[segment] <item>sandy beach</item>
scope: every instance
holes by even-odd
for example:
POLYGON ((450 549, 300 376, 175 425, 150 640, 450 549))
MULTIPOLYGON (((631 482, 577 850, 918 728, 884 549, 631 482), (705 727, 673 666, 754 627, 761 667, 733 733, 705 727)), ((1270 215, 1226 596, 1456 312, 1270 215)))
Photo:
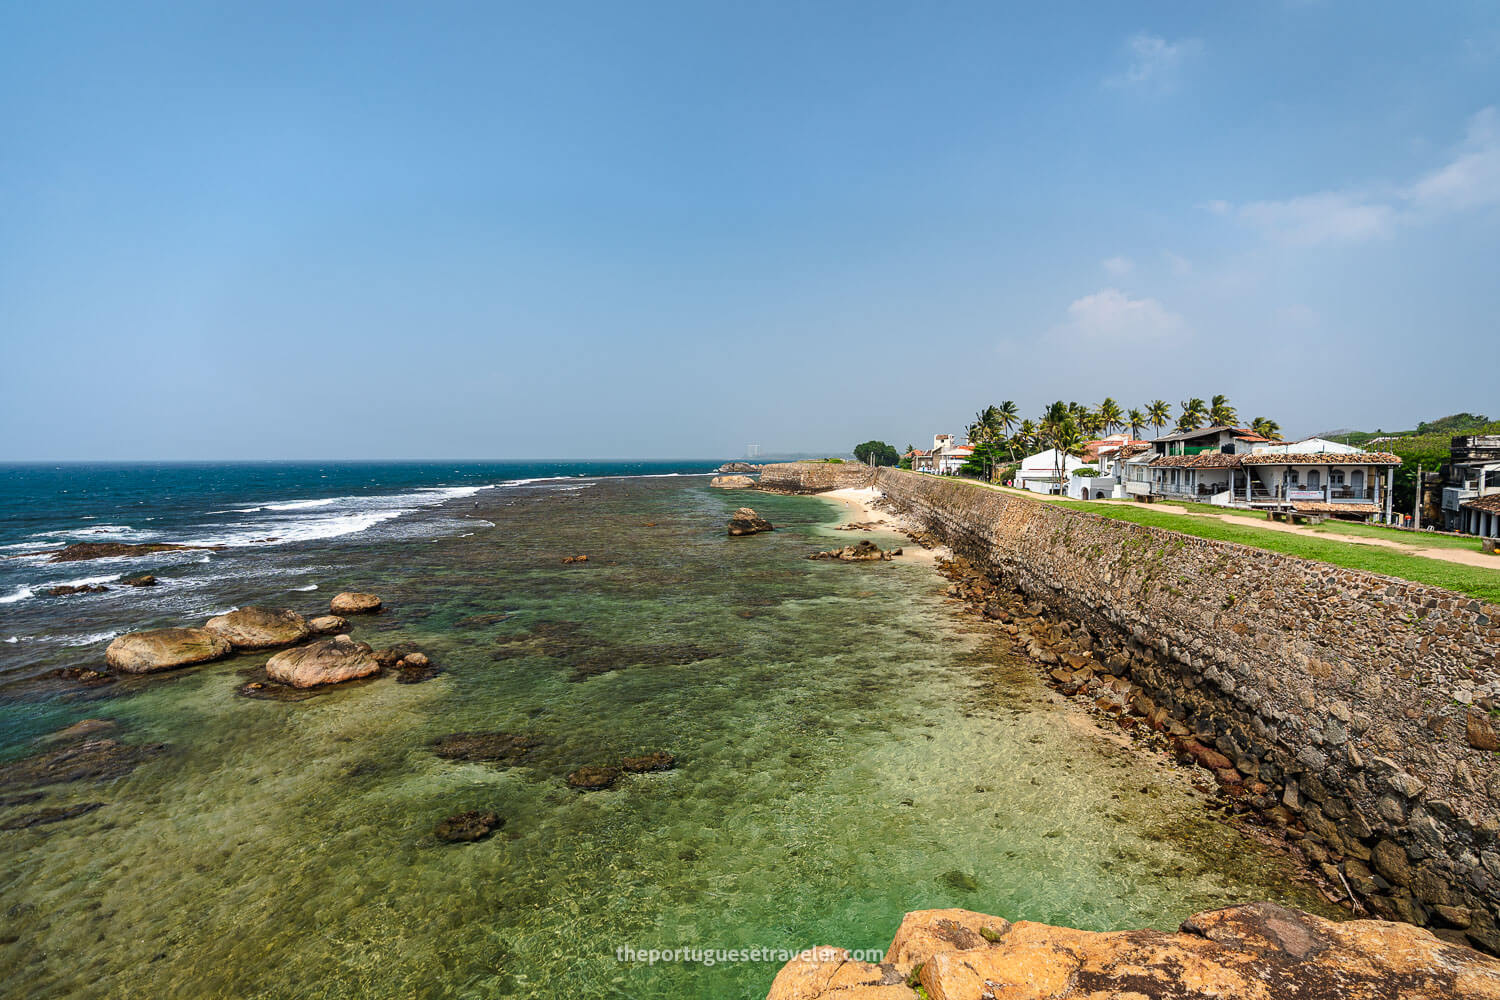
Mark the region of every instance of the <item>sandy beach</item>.
POLYGON ((846 509, 845 523, 872 525, 871 532, 883 532, 892 537, 882 547, 888 548, 898 542, 903 551, 901 556, 895 557, 904 561, 933 564, 939 558, 951 558, 951 551, 945 546, 938 546, 931 549, 924 548, 906 538, 905 532, 922 530, 918 525, 893 512, 877 508, 873 505, 885 495, 876 487, 840 489, 817 494, 821 498, 837 503, 846 509))

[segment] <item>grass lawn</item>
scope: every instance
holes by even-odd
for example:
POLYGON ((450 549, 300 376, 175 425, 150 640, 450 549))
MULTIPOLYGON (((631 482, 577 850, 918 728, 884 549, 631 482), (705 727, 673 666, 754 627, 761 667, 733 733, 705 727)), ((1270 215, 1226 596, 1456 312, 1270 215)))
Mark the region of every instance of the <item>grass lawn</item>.
MULTIPOLYGON (((1064 500, 1037 494, 1026 494, 1033 499, 1116 519, 1209 539, 1220 540, 1330 563, 1341 567, 1369 571, 1451 590, 1500 605, 1500 556, 1495 556, 1496 569, 1479 568, 1410 554, 1395 549, 1344 542, 1335 537, 1341 533, 1363 534, 1358 529, 1381 531, 1377 537, 1406 536, 1394 539, 1417 545, 1457 544, 1451 547, 1478 548, 1478 542, 1437 536, 1419 536, 1367 526, 1338 523, 1325 537, 1267 529, 1226 522, 1218 518, 1193 517, 1152 509, 1155 505, 1110 503, 1064 500)), ((1204 507, 1218 514, 1231 513, 1225 509, 1199 504, 1178 504, 1178 506, 1204 507)), ((1334 522, 1325 522, 1322 527, 1327 528, 1334 522)))
MULTIPOLYGON (((1434 533, 1417 533, 1382 525, 1343 521, 1330 518, 1320 525, 1307 527, 1309 531, 1333 535, 1351 535, 1382 539, 1415 547, 1464 549, 1480 552, 1479 539, 1471 537, 1457 537, 1434 533)), ((1265 520, 1266 514, 1256 511, 1185 501, 1159 500, 1153 506, 1175 506, 1194 513, 1265 520)))

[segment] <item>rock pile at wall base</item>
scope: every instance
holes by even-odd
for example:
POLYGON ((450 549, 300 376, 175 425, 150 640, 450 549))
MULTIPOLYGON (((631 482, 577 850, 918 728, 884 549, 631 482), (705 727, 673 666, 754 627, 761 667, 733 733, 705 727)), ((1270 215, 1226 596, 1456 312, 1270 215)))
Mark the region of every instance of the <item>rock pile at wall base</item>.
POLYGON ((1500 962, 1406 924, 1365 920, 1338 923, 1270 903, 1254 903, 1190 916, 1176 933, 1144 930, 1099 933, 1000 918, 958 909, 920 911, 907 914, 881 964, 853 961, 844 949, 816 948, 785 965, 773 982, 767 1000, 914 1000, 924 993, 931 1000, 1098 1000, 1105 998, 1170 998, 1174 1000, 1394 1000, 1398 998, 1500 1000, 1500 962))

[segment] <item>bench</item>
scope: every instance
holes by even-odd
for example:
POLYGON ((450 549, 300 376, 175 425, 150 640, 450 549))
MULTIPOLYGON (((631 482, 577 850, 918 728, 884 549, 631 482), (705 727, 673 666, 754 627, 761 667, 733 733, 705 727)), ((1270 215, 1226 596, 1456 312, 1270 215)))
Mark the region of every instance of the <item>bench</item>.
POLYGON ((1324 515, 1285 510, 1267 510, 1269 520, 1282 520, 1289 523, 1312 525, 1318 525, 1324 522, 1324 515))

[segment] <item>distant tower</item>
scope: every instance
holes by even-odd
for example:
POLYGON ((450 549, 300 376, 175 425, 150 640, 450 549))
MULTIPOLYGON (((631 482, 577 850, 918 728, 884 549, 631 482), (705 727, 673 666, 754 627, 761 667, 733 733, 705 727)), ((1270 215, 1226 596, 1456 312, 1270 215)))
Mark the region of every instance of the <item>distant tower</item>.
POLYGON ((747 445, 747 457, 752 459, 760 456, 761 445, 752 443, 747 445))

